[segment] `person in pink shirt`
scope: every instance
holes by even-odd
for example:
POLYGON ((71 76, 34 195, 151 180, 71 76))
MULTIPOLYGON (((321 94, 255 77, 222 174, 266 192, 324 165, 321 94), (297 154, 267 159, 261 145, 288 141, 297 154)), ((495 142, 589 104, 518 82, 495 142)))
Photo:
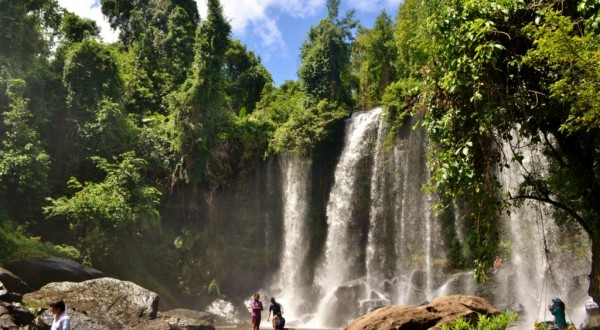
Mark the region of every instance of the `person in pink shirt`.
POLYGON ((252 320, 253 330, 259 330, 261 319, 261 313, 263 309, 263 307, 262 303, 259 299, 260 297, 258 293, 254 295, 254 299, 251 303, 251 307, 252 313, 251 312, 252 320))

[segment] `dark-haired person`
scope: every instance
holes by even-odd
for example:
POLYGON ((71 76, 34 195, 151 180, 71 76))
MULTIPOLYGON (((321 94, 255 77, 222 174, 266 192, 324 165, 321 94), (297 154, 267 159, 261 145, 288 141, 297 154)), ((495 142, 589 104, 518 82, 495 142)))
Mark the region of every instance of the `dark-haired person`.
POLYGON ((260 326, 261 318, 261 313, 263 309, 263 307, 262 303, 259 299, 260 297, 258 293, 254 295, 254 299, 251 303, 252 316, 252 320, 253 330, 259 330, 260 326))
POLYGON ((279 326, 281 322, 283 312, 283 308, 281 304, 277 303, 274 297, 270 298, 271 304, 269 308, 269 316, 267 321, 268 321, 272 313, 273 320, 272 325, 273 323, 273 329, 276 330, 281 328, 283 328, 279 326))
POLYGON ((54 300, 50 305, 51 311, 54 316, 53 322, 50 330, 71 330, 70 324, 70 320, 69 316, 65 312, 65 304, 63 300, 54 300))

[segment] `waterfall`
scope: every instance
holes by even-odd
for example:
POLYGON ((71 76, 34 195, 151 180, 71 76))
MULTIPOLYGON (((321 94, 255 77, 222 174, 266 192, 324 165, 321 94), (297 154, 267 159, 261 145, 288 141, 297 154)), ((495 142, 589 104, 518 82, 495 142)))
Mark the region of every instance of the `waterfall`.
POLYGON ((272 289, 281 295, 276 299, 284 305, 289 315, 298 315, 299 308, 306 291, 302 286, 305 280, 302 276, 307 250, 307 243, 310 239, 307 232, 306 226, 308 207, 308 201, 310 162, 295 155, 288 154, 281 157, 282 186, 283 196, 283 238, 280 268, 276 278, 276 286, 272 289))
MULTIPOLYGON (((535 321, 549 320, 553 318, 546 309, 553 297, 560 297, 567 302, 567 312, 571 312, 571 319, 581 321, 583 317, 583 305, 586 300, 592 299, 587 296, 585 279, 590 270, 590 263, 586 262, 592 256, 579 257, 571 255, 569 251, 559 246, 564 244, 560 238, 565 237, 552 218, 552 209, 546 204, 536 201, 528 201, 518 208, 513 207, 505 219, 504 228, 504 239, 510 243, 509 259, 499 268, 498 275, 499 287, 495 290, 493 299, 498 306, 525 310, 518 323, 524 327, 532 327, 535 321), (545 251, 547 246, 549 254, 547 259, 545 251)), ((518 194, 519 179, 528 173, 537 173, 542 176, 546 175, 547 167, 541 150, 530 145, 530 141, 514 138, 503 145, 503 152, 509 160, 509 167, 502 170, 499 178, 504 188, 513 196, 518 194), (523 158, 522 162, 510 161, 518 151, 523 158)), ((587 241, 582 230, 570 229, 587 241)), ((514 136, 519 136, 515 131, 514 136)))
MULTIPOLYGON (((289 154, 281 158, 281 182, 283 194, 283 237, 280 267, 271 287, 286 308, 286 316, 294 326, 317 328, 343 326, 372 309, 390 304, 417 305, 441 295, 456 294, 475 294, 483 296, 500 308, 518 311, 522 316, 518 327, 531 328, 534 321, 552 318, 546 310, 550 298, 557 296, 564 298, 572 319, 580 322, 583 317, 581 305, 588 299, 586 275, 590 273, 589 245, 581 232, 581 249, 576 252, 563 246, 561 229, 552 220, 550 208, 536 203, 528 203, 514 208, 498 222, 501 233, 500 254, 504 260, 485 284, 475 284, 471 270, 458 272, 450 267, 447 254, 451 238, 461 246, 467 243, 469 231, 461 213, 461 202, 451 201, 449 211, 443 215, 434 214, 432 208, 437 198, 421 190, 431 176, 426 163, 427 135, 416 125, 418 118, 410 118, 396 131, 394 140, 388 139, 389 128, 383 119, 381 108, 356 113, 346 122, 343 147, 335 168, 326 206, 327 232, 323 244, 311 244, 314 237, 308 231, 309 206, 312 177, 309 163, 289 154), (314 253, 321 253, 321 260, 307 261, 308 246, 323 246, 314 253), (550 260, 544 255, 544 240, 549 244, 550 260), (315 264, 316 269, 306 269, 315 264)), ((524 159, 522 164, 513 163, 497 175, 503 189, 514 195, 525 171, 543 171, 545 166, 541 151, 530 148, 521 148, 524 159)), ((502 152, 510 159, 513 151, 508 143, 502 152)))
POLYGON ((342 284, 363 275, 360 271, 364 262, 364 243, 360 236, 364 234, 361 224, 354 214, 357 201, 353 198, 356 194, 355 190, 360 181, 359 171, 366 169, 360 164, 366 160, 372 151, 374 139, 372 132, 377 130, 381 109, 377 108, 368 112, 357 113, 347 122, 344 147, 334 174, 335 179, 329 198, 329 202, 327 206, 327 218, 328 230, 325 248, 324 260, 317 272, 316 279, 318 286, 324 290, 329 291, 319 305, 317 311, 317 318, 314 322, 318 325, 331 325, 332 321, 330 317, 336 316, 337 312, 333 308, 337 305, 334 299, 334 291, 342 284))
POLYGON ((434 276, 435 270, 434 260, 442 260, 445 256, 445 252, 440 244, 441 229, 437 218, 431 211, 434 202, 433 198, 422 190, 423 185, 429 180, 429 172, 426 165, 426 154, 427 140, 423 130, 413 128, 417 119, 413 118, 406 123, 400 132, 394 148, 393 165, 396 179, 394 185, 396 209, 394 215, 397 231, 396 246, 397 264, 395 274, 398 284, 398 293, 393 302, 404 304, 419 304, 432 299, 434 290, 439 284, 434 276))

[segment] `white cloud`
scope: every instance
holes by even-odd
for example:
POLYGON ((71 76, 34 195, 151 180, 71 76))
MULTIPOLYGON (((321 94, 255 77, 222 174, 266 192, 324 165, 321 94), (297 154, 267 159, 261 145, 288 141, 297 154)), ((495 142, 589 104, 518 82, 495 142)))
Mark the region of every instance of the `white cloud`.
POLYGON ((67 10, 76 14, 81 17, 91 19, 96 21, 101 30, 101 36, 105 42, 113 42, 117 40, 118 36, 118 31, 112 30, 109 24, 102 14, 99 2, 98 0, 58 0, 59 5, 67 10))
MULTIPOLYGON (((354 8, 359 11, 370 12, 381 11, 383 8, 396 10, 402 1, 400 0, 349 0, 350 7, 354 8)), ((387 14, 390 14, 389 10, 387 14)))
MULTIPOLYGON (((295 18, 307 18, 315 15, 319 9, 323 8, 326 0, 222 0, 221 3, 223 7, 224 15, 229 19, 234 34, 240 36, 244 36, 249 33, 258 36, 261 42, 260 46, 272 51, 287 52, 282 33, 278 25, 278 18, 282 13, 295 18)), ((207 14, 206 4, 207 0, 198 0, 197 2, 201 18, 205 18, 207 14)))

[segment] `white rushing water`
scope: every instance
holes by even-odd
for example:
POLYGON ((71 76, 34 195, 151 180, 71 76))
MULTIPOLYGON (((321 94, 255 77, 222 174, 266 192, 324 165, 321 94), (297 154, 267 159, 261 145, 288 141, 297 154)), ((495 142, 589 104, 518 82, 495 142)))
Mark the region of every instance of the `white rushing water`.
POLYGON ((298 311, 306 290, 302 285, 305 281, 302 277, 307 248, 310 237, 307 232, 306 224, 308 209, 310 162, 290 153, 281 157, 281 164, 283 195, 283 252, 279 271, 277 275, 277 285, 274 290, 278 295, 277 300, 283 304, 290 315, 298 315, 298 311))
POLYGON ((331 324, 329 317, 336 312, 330 308, 335 307, 336 302, 332 291, 342 284, 358 276, 354 270, 355 266, 360 262, 362 244, 357 234, 353 217, 354 202, 353 197, 358 178, 356 174, 359 170, 360 161, 370 154, 375 139, 368 136, 377 130, 381 108, 366 112, 356 113, 349 121, 346 130, 344 147, 334 174, 335 179, 327 207, 327 218, 328 230, 325 248, 325 258, 317 273, 316 284, 328 292, 318 307, 314 324, 321 326, 331 324))

